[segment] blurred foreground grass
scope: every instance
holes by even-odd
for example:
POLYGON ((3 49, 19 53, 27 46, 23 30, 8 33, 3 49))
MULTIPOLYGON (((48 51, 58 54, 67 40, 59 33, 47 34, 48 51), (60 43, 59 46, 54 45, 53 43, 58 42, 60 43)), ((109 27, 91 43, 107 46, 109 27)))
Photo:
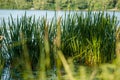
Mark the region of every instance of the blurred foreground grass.
POLYGON ((120 70, 119 65, 120 67, 120 28, 117 27, 117 20, 115 16, 113 14, 112 18, 109 14, 103 12, 93 13, 89 11, 84 15, 83 13, 77 14, 70 14, 66 15, 64 19, 62 17, 58 18, 55 16, 51 21, 47 21, 45 17, 36 20, 35 17, 27 17, 26 14, 23 17, 19 18, 15 21, 12 16, 8 19, 8 24, 4 19, 0 28, 1 35, 3 35, 4 39, 1 44, 3 45, 1 49, 2 49, 0 56, 0 72, 1 72, 3 68, 2 68, 5 62, 5 58, 3 55, 7 54, 11 57, 10 58, 11 77, 16 80, 20 79, 21 80, 119 80, 120 70))

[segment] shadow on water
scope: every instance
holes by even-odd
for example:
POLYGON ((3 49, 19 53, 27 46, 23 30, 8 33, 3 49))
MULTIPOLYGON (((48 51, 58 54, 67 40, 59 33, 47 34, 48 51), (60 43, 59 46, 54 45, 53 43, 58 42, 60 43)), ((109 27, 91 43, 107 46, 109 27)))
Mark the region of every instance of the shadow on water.
POLYGON ((1 80, 11 80, 10 77, 10 60, 6 60, 6 63, 5 61, 3 72, 2 70, 1 80))

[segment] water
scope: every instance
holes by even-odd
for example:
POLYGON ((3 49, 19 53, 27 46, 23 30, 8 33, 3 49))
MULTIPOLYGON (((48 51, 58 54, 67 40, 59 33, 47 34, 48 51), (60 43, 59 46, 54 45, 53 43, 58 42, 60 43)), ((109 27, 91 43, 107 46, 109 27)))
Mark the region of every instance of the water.
MULTIPOLYGON (((55 15, 58 17, 64 17, 66 12, 66 14, 69 14, 69 11, 56 11, 42 10, 0 10, 0 23, 2 19, 3 21, 3 17, 7 22, 8 18, 8 16, 9 18, 11 14, 12 16, 15 20, 18 16, 19 19, 20 17, 25 15, 26 12, 26 16, 35 16, 35 17, 37 20, 40 16, 40 18, 43 17, 47 17, 47 20, 51 20, 55 15)), ((73 13, 74 13, 74 11, 70 12, 73 13)))
MULTIPOLYGON (((35 16, 36 19, 40 17, 44 17, 42 16, 46 17, 47 15, 47 20, 51 20, 55 15, 58 17, 63 17, 63 19, 66 13, 66 15, 69 14, 69 11, 57 11, 43 10, 0 10, 0 25, 2 20, 3 20, 3 17, 7 22, 8 20, 8 16, 9 18, 11 14, 12 16, 15 20, 18 16, 19 19, 20 17, 25 15, 25 12, 27 16, 35 16)), ((117 17, 118 21, 120 21, 120 12, 116 11, 118 12, 115 12, 115 16, 117 17)), ((70 11, 71 14, 72 12, 72 14, 76 12, 79 13, 81 12, 86 13, 86 11, 70 11)), ((108 11, 106 12, 112 16, 113 15, 113 11, 108 11)), ((95 10, 94 12, 96 12, 95 10)))
MULTIPOLYGON (((8 21, 8 16, 9 18, 11 14, 13 18, 16 19, 17 19, 17 16, 19 18, 25 15, 26 12, 26 16, 35 16, 35 18, 44 17, 42 16, 47 17, 47 20, 51 20, 55 15, 58 17, 63 17, 63 19, 66 13, 66 15, 69 14, 69 12, 70 11, 58 11, 54 12, 56 11, 42 10, 0 10, 0 25, 2 20, 3 20, 4 17, 5 21, 8 21)), ((9 60, 9 56, 10 55, 6 54, 7 57, 4 58, 6 58, 6 62, 4 67, 3 74, 1 76, 1 80, 9 80, 10 78, 10 69, 9 60)), ((120 21, 120 12, 115 12, 115 16, 117 17, 118 21, 120 21)), ((111 15, 110 16, 114 15, 113 14, 113 12, 111 11, 106 12, 111 15)), ((77 11, 77 13, 81 12, 85 13, 87 11, 77 11)), ((75 13, 75 11, 71 11, 70 13, 74 14, 72 13, 75 13)))
POLYGON ((10 80, 10 60, 7 60, 6 58, 6 63, 5 63, 3 71, 1 76, 1 80, 10 80))

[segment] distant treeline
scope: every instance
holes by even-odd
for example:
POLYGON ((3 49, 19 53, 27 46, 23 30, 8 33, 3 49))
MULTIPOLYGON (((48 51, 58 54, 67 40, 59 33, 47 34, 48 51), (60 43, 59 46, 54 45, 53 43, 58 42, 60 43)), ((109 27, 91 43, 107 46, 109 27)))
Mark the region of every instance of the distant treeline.
POLYGON ((44 9, 49 10, 47 9, 52 10, 56 9, 59 10, 73 10, 86 9, 91 8, 95 10, 108 9, 120 9, 120 0, 0 0, 0 9, 44 9))

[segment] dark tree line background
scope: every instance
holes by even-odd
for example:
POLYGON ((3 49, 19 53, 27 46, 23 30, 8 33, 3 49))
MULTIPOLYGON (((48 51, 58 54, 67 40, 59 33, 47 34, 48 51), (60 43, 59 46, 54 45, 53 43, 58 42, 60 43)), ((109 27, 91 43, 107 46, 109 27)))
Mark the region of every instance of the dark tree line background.
POLYGON ((49 10, 47 9, 52 10, 57 9, 62 10, 66 10, 70 9, 73 10, 86 9, 90 8, 90 7, 94 9, 94 10, 107 9, 120 9, 120 0, 0 0, 0 9, 44 9, 49 10))

